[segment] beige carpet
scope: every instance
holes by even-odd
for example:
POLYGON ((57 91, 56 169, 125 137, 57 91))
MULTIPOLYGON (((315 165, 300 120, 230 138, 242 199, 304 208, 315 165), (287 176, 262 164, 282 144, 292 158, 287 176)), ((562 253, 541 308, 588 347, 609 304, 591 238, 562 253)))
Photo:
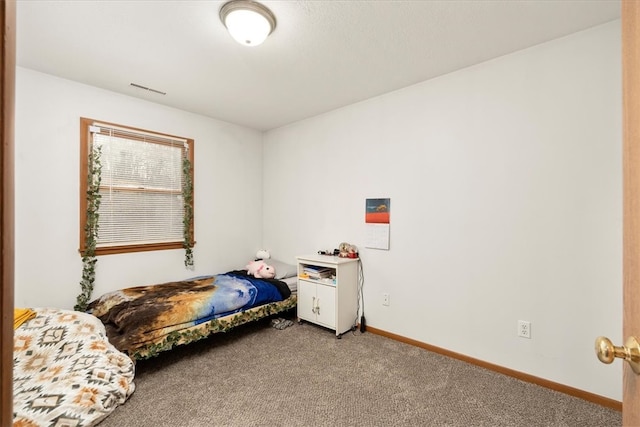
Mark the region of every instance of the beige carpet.
POLYGON ((216 426, 575 426, 621 426, 621 413, 607 408, 370 333, 348 332, 340 341, 329 331, 310 324, 297 324, 281 330, 272 328, 266 319, 251 325, 167 352, 156 358, 138 362, 135 394, 101 423, 99 427, 216 426))

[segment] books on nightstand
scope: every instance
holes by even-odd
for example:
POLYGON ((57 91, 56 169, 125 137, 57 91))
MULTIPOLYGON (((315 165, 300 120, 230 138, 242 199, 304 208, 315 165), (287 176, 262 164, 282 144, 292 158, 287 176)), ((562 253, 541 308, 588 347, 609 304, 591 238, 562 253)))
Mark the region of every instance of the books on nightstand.
POLYGON ((329 278, 335 274, 335 270, 331 268, 309 265, 303 267, 303 271, 309 278, 314 279, 320 279, 329 278))

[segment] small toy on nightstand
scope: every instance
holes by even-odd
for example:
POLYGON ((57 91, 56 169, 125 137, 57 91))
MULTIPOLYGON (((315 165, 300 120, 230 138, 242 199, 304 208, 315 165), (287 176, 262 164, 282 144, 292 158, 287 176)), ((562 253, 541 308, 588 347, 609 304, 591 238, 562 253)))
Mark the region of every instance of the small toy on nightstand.
POLYGON ((348 258, 358 258, 358 250, 356 246, 345 242, 339 244, 339 257, 348 258))

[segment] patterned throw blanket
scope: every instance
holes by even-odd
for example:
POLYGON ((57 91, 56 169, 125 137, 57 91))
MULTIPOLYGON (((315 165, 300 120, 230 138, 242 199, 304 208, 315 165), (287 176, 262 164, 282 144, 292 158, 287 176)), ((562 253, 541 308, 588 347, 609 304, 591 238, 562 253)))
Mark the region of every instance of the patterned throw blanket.
POLYGON ((223 274, 200 277, 184 281, 128 288, 108 293, 89 304, 88 311, 104 323, 110 342, 121 351, 127 352, 151 343, 155 342, 173 332, 183 330, 208 321, 272 302, 282 301, 290 296, 290 291, 286 284, 280 281, 271 279, 258 279, 247 275, 245 271, 236 271, 223 274))
POLYGON ((13 427, 39 427, 62 426, 87 427, 96 425, 111 413, 118 406, 124 403, 135 390, 134 377, 135 368, 132 360, 108 342, 103 324, 95 317, 85 313, 52 308, 33 308, 34 316, 23 323, 15 330, 13 356, 13 427))

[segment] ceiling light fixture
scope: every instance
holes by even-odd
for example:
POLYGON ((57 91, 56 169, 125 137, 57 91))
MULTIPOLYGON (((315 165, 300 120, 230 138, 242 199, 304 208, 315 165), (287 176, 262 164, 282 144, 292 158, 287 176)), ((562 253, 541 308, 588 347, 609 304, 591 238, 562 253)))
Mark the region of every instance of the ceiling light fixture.
POLYGON ((268 8, 261 4, 250 0, 233 0, 224 4, 220 10, 220 18, 223 23, 233 38, 239 43, 246 46, 256 46, 262 43, 267 37, 276 28, 276 20, 274 15, 268 8))

